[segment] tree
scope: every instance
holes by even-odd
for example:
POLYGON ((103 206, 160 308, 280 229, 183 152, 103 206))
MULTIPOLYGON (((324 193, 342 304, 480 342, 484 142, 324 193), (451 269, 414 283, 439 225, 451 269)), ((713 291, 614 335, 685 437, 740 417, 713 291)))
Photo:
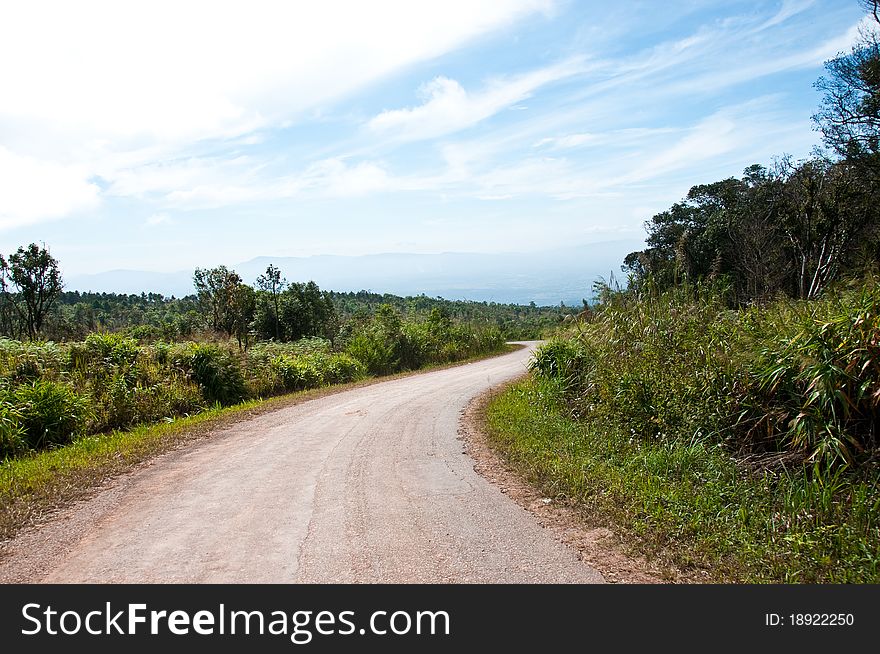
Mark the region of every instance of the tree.
POLYGON ((872 25, 862 31, 860 42, 854 46, 849 54, 841 54, 824 64, 828 75, 820 78, 814 86, 824 94, 820 109, 813 117, 814 122, 822 133, 825 144, 841 157, 859 165, 862 172, 868 175, 876 182, 880 181, 880 11, 877 0, 868 0, 861 3, 873 18, 872 25))
POLYGON ((246 351, 249 346, 249 340, 251 325, 254 318, 256 306, 256 294, 253 288, 246 284, 239 283, 235 289, 232 298, 232 329, 241 350, 243 345, 246 351))
POLYGON ((194 284, 200 306, 211 328, 232 337, 235 333, 237 319, 236 314, 236 294, 242 281, 239 275, 225 266, 221 266, 211 269, 196 269, 194 273, 194 284))
POLYGON ((648 234, 646 250, 632 253, 625 258, 623 270, 630 274, 630 282, 638 286, 639 281, 651 276, 652 283, 663 289, 685 280, 696 282, 703 279, 713 279, 731 272, 732 260, 728 229, 731 216, 741 203, 747 184, 735 177, 721 181, 692 187, 685 198, 667 210, 654 215, 645 225, 648 234))
POLYGON ((4 296, 8 296, 14 309, 27 332, 28 338, 32 341, 39 336, 46 316, 63 289, 63 281, 57 262, 45 247, 40 247, 33 243, 26 247, 22 246, 14 253, 10 255, 8 262, 3 261, 4 272, 3 276, 4 296), (14 294, 7 294, 6 281, 7 276, 16 290, 14 294))
POLYGON ((280 269, 271 264, 267 268, 265 274, 261 275, 257 278, 257 284, 260 289, 268 293, 274 310, 273 315, 276 342, 281 340, 280 327, 280 297, 287 280, 282 277, 280 269))
POLYGON ((778 165, 777 175, 781 182, 777 187, 780 196, 774 200, 779 208, 778 220, 790 251, 792 272, 795 283, 795 294, 801 298, 815 298, 831 282, 840 277, 843 271, 856 272, 847 264, 862 242, 876 239, 877 209, 873 194, 856 168, 847 162, 833 163, 824 159, 815 158, 795 164, 784 158, 778 165))
POLYGON ((19 336, 16 332, 16 327, 20 324, 17 319, 17 314, 12 295, 9 289, 10 279, 9 280, 10 271, 8 263, 1 253, 0 255, 0 334, 11 336, 19 336))
POLYGON ((735 210, 731 212, 728 224, 729 254, 732 269, 731 278, 734 301, 739 304, 755 300, 767 299, 780 292, 792 293, 789 255, 785 248, 785 236, 780 227, 778 201, 780 180, 761 165, 753 165, 745 169, 742 180, 745 185, 742 197, 735 210))
POLYGON ((281 303, 281 321, 284 338, 288 340, 297 340, 304 337, 315 336, 331 339, 335 337, 338 331, 338 316, 332 300, 326 292, 322 292, 313 280, 306 283, 291 283, 283 295, 281 303))

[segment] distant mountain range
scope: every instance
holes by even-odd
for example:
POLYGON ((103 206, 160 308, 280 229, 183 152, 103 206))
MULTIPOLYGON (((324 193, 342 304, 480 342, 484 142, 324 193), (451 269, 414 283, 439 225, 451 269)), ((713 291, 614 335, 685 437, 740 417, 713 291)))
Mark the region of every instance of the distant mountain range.
MULTIPOLYGON (((539 252, 489 254, 467 253, 416 254, 392 253, 357 256, 323 255, 304 257, 260 257, 229 266, 240 274, 246 283, 253 283, 270 263, 280 268, 288 281, 315 281, 323 290, 350 291, 366 290, 403 296, 424 294, 432 297, 525 304, 554 305, 563 302, 572 306, 591 296, 593 283, 600 278, 607 280, 612 275, 621 280, 620 267, 625 254, 644 247, 641 241, 613 241, 539 252)), ((193 293, 192 270, 169 273, 129 270, 113 270, 96 274, 67 276, 65 285, 68 290, 127 293, 156 292, 179 297, 193 293)))

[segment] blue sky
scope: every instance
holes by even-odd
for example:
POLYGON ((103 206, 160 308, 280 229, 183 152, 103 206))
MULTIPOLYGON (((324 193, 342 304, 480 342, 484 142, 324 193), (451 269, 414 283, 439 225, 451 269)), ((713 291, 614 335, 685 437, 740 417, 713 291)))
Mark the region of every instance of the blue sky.
POLYGON ((167 271, 243 261, 253 257, 392 252, 515 252, 644 237, 643 221, 682 197, 690 186, 738 174, 750 163, 768 163, 784 153, 803 158, 820 139, 809 121, 820 99, 813 86, 824 61, 853 44, 863 13, 855 0, 573 2, 542 0, 411 2, 249 2, 59 3, 3 3, 0 16, 0 253, 32 241, 45 242, 68 273, 81 274, 120 268, 167 271))

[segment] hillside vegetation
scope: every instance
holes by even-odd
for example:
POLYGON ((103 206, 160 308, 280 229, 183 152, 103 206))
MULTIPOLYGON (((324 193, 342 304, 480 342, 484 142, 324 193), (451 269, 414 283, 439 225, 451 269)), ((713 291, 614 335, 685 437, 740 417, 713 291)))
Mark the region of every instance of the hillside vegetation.
POLYGON ((759 308, 731 311, 714 295, 677 289, 646 298, 618 292, 575 329, 540 348, 533 363, 534 378, 516 385, 490 406, 489 423, 494 441, 551 495, 569 498, 609 521, 646 551, 684 568, 705 570, 715 580, 811 582, 877 582, 880 578, 880 484, 877 430, 880 399, 880 286, 874 280, 814 302, 783 300, 759 308))

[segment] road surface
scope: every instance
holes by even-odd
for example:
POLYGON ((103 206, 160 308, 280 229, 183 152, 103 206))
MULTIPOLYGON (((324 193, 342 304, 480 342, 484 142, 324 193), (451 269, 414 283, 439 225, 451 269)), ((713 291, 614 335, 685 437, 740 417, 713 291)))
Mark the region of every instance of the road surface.
POLYGON ((153 464, 117 479, 93 498, 66 510, 48 524, 7 544, 7 555, 0 562, 0 580, 39 582, 126 582, 259 583, 264 582, 419 583, 566 583, 602 582, 602 577, 538 524, 534 517, 477 474, 457 435, 462 410, 478 393, 523 373, 533 344, 529 348, 484 361, 392 380, 327 396, 234 424, 206 440, 160 458, 153 464))

